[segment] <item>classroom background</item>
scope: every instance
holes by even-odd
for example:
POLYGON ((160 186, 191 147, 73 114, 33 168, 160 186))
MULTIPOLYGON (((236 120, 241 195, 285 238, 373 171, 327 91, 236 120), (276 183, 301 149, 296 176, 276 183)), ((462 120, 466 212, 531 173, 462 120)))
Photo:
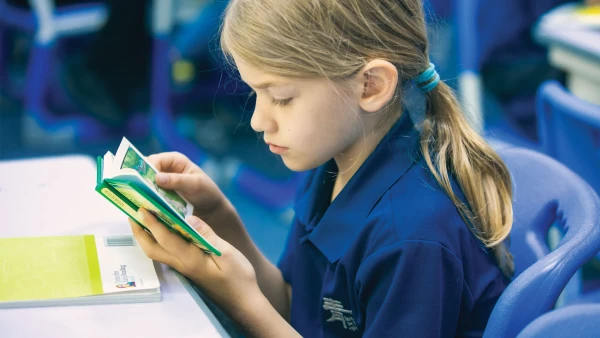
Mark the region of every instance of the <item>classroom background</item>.
MULTIPOLYGON (((219 23, 227 0, 117 0, 95 1, 63 0, 0 0, 0 163, 31 158, 50 158, 84 154, 93 157, 116 150, 124 135, 145 155, 169 150, 182 152, 199 165, 219 184, 238 209, 252 237, 270 260, 276 261, 281 253, 293 213, 294 184, 302 174, 290 172, 249 126, 254 104, 249 90, 223 61, 218 42, 219 23)), ((562 163, 600 194, 600 1, 531 0, 424 0, 432 49, 430 55, 442 79, 455 89, 470 120, 495 148, 520 147, 542 153, 562 163)), ((577 285, 570 289, 578 303, 596 304, 584 310, 585 323, 600 322, 600 261, 596 257, 577 271, 577 285)), ((556 231, 546 238, 549 246, 557 246, 561 236, 560 226, 555 226, 556 231)), ((570 306, 564 295, 559 306, 570 306)))

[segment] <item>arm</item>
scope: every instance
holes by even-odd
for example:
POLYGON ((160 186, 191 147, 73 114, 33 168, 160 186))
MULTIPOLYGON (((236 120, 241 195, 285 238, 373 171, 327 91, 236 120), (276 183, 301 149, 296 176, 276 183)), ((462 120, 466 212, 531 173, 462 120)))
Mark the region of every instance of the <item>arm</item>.
POLYGON ((276 338, 283 337, 301 337, 290 325, 275 309, 265 297, 259 297, 253 301, 248 309, 232 315, 232 317, 244 330, 250 337, 272 337, 276 338))
POLYGON ((241 252, 250 262, 253 266, 255 270, 259 286, 262 292, 271 304, 283 318, 289 320, 289 316, 291 301, 291 286, 284 281, 280 270, 263 255, 250 237, 237 212, 231 203, 227 200, 219 211, 207 216, 203 220, 214 227, 215 233, 220 237, 231 244, 241 252))

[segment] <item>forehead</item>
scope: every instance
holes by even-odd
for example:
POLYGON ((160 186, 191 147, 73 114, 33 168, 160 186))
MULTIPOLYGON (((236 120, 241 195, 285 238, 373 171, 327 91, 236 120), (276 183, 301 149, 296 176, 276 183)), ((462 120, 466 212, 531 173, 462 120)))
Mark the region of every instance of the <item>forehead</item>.
POLYGON ((290 83, 292 79, 272 74, 267 73, 238 57, 233 56, 236 66, 238 70, 243 81, 255 88, 266 87, 270 84, 290 83))
POLYGON ((328 79, 326 77, 318 78, 304 78, 286 77, 266 72, 244 60, 232 54, 234 60, 237 68, 243 81, 255 89, 265 89, 271 87, 290 87, 299 89, 308 92, 317 92, 326 95, 332 90, 337 93, 340 89, 346 90, 348 84, 353 82, 341 80, 337 81, 328 79))

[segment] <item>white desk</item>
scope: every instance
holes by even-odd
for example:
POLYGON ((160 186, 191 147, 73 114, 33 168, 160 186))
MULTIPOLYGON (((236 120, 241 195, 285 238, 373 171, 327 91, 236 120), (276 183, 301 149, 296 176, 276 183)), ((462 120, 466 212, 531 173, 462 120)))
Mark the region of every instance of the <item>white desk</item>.
POLYGON ((600 105, 600 26, 593 29, 578 23, 574 18, 572 13, 574 6, 570 4, 560 7, 546 15, 539 23, 534 31, 534 36, 537 41, 548 46, 549 50, 549 62, 554 66, 567 72, 567 88, 575 95, 589 102, 600 105))
MULTIPOLYGON (((94 233, 130 233, 130 228, 125 216, 95 191, 96 164, 91 158, 83 156, 70 156, 40 159, 0 162, 0 237, 89 234, 94 233)), ((13 309, 0 310, 0 337, 123 337, 229 337, 221 325, 185 280, 168 267, 157 263, 157 270, 161 284, 162 302, 153 303, 13 309)))

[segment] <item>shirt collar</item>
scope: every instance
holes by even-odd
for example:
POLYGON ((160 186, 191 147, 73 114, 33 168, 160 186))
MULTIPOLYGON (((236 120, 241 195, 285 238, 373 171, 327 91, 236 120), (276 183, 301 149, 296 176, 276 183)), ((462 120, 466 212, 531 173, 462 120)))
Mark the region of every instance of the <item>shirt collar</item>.
POLYGON ((326 208, 334 184, 330 172, 337 170, 334 159, 318 168, 304 195, 297 201, 295 209, 298 221, 302 223, 310 233, 303 240, 309 239, 327 258, 332 263, 338 260, 347 250, 364 225, 366 218, 382 196, 418 159, 420 153, 419 148, 419 133, 415 128, 406 110, 399 119, 331 204, 326 208))

